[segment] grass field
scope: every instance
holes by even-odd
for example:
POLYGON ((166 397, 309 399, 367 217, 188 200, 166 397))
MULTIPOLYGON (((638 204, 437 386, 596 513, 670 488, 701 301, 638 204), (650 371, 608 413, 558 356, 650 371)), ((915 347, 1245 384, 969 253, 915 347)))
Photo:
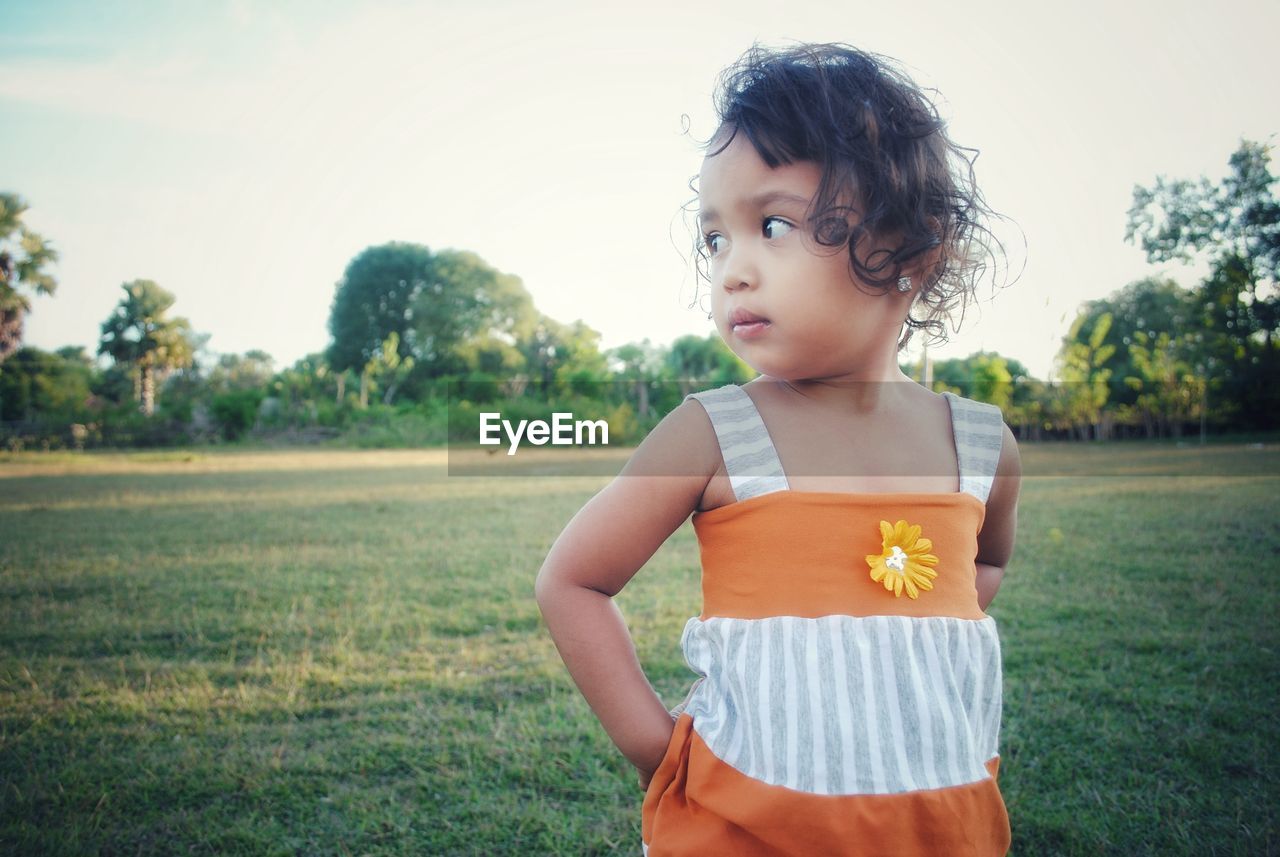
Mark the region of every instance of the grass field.
MULTIPOLYGON (((0 854, 639 854, 639 794, 632 771, 612 748, 573 688, 542 626, 532 595, 533 578, 553 538, 603 478, 448 477, 441 451, 178 452, 0 457, 0 854)), ((1028 478, 1024 481, 1017 552, 992 613, 1000 624, 1006 667, 1001 779, 1014 830, 1014 855, 1278 854, 1280 699, 1277 682, 1280 479, 1230 475, 1170 476, 1028 478)), ((651 680, 672 705, 691 679, 677 646, 683 623, 699 609, 697 544, 686 523, 619 598, 651 680)), ((1221 448, 1222 474, 1275 471, 1280 448, 1221 448)), ((1049 472, 1078 447, 1023 445, 1027 470, 1049 472)), ((1118 445, 1104 449, 1131 470, 1170 452, 1118 445)))

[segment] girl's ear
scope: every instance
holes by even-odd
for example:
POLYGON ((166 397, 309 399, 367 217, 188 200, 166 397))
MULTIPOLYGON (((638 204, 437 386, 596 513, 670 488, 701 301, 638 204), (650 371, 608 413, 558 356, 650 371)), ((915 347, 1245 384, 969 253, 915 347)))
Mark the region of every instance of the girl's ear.
POLYGON ((927 221, 931 232, 937 241, 935 245, 912 260, 904 270, 904 275, 912 276, 912 282, 922 288, 932 285, 944 256, 944 249, 941 231, 941 224, 937 217, 930 216, 927 221))

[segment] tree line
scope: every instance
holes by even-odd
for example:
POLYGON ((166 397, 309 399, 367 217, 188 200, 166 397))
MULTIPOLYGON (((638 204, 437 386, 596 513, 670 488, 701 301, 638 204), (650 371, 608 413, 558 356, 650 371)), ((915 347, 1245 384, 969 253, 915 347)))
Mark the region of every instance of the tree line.
MULTIPOLYGON (((472 252, 397 242, 366 248, 349 263, 335 287, 328 323, 329 347, 281 369, 260 349, 241 355, 213 355, 204 350, 209 338, 174 313, 175 296, 150 279, 122 283, 123 296, 102 324, 95 355, 76 345, 49 352, 22 344, 23 321, 35 297, 55 295, 56 249, 22 222, 26 204, 16 194, 0 194, 0 446, 43 448, 164 444, 237 439, 252 431, 298 441, 337 438, 374 445, 442 442, 450 436, 449 417, 464 421, 482 406, 535 415, 556 406, 610 420, 611 436, 635 442, 693 388, 750 380, 754 373, 714 336, 685 336, 666 346, 642 341, 602 351, 599 334, 581 320, 566 325, 539 312, 519 277, 498 271, 472 252)), ((1135 186, 1125 234, 1154 263, 1202 261, 1209 273, 1191 288, 1161 276, 1147 277, 1083 305, 1058 351, 1054 383, 1032 377, 1018 360, 991 352, 902 368, 920 381, 999 405, 1022 438, 1178 435, 1188 431, 1267 430, 1277 428, 1280 303, 1280 214, 1268 145, 1242 140, 1223 181, 1157 178, 1152 187, 1135 186)))

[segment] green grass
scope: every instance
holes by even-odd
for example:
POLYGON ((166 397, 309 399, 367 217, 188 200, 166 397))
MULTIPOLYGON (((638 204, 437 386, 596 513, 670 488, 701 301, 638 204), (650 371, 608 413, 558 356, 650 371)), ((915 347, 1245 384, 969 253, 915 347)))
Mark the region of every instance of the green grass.
MULTIPOLYGON (((0 854, 637 854, 640 791, 569 681, 531 597, 533 577, 553 539, 603 478, 449 478, 443 451, 176 451, 159 454, 8 455, 0 465, 0 854)), ((1280 705, 1276 670, 1280 479, 1233 476, 1153 477, 1028 478, 1024 483, 1017 552, 992 613, 1000 623, 1006 670, 1001 782, 1013 823, 1015 855, 1265 854, 1278 852, 1280 705)), ((647 671, 670 705, 680 699, 690 678, 678 648, 680 629, 699 608, 697 542, 686 524, 619 597, 647 671)), ((1050 473, 1072 445, 1026 447, 1024 463, 1050 473)), ((1262 455, 1274 473, 1276 450, 1222 452, 1248 472, 1262 455)), ((1117 447, 1116 462, 1141 469, 1143 452, 1117 447)))

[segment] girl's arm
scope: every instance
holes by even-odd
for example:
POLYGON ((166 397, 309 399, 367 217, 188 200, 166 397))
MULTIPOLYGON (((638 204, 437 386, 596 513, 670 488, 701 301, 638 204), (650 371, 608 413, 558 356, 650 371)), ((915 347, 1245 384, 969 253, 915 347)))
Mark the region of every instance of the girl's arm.
POLYGON ((978 537, 977 574, 978 605, 985 611, 997 593, 1014 548, 1017 519, 1017 503, 1020 490, 1021 472, 1020 458, 1016 441, 1007 423, 1003 428, 1003 436, 1001 453, 991 491, 988 497, 983 525, 978 537))
POLYGON ((709 419, 699 402, 687 401, 673 411, 646 437, 618 476, 579 511, 554 543, 536 579, 536 598, 553 639, 571 675, 611 739, 640 772, 642 781, 658 767, 674 729, 673 719, 642 673, 625 621, 611 599, 696 508, 710 478, 719 465, 720 455, 709 419))

